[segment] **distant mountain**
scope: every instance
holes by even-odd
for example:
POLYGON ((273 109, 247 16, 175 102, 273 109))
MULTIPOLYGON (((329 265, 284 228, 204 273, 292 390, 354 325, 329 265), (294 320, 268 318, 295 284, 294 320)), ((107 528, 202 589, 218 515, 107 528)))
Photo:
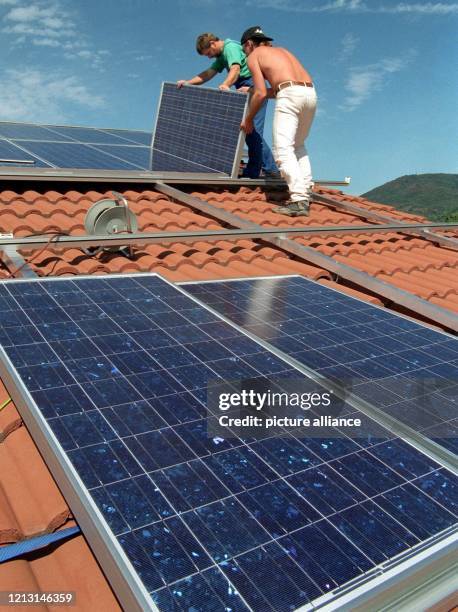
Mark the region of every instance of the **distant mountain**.
POLYGON ((458 174, 442 174, 405 175, 369 191, 362 195, 369 200, 390 205, 410 213, 422 215, 433 221, 439 221, 458 222, 458 174))

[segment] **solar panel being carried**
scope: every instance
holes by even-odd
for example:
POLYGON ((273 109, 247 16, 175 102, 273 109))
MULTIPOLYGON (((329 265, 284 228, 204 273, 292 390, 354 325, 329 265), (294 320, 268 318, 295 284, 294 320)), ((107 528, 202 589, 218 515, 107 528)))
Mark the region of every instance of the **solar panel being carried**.
POLYGON ((453 453, 458 453, 458 340, 448 334, 437 331, 411 320, 302 277, 278 278, 187 284, 184 289, 223 315, 304 365, 335 381, 385 414, 397 420, 453 453))
POLYGON ((65 126, 38 125, 22 123, 0 122, 0 166, 41 167, 80 169, 149 170, 150 159, 151 133, 134 130, 118 130, 65 126))
MULTIPOLYGON (((139 275, 130 277, 58 279, 1 282, 0 287, 0 374, 125 609, 193 609, 286 612, 321 597, 334 598, 372 580, 394 564, 398 573, 413 566, 420 550, 423 564, 434 545, 435 554, 449 546, 457 508, 455 475, 380 426, 377 436, 347 437, 342 431, 327 439, 299 438, 284 431, 282 438, 266 435, 257 440, 207 435, 207 428, 216 417, 204 418, 208 380, 252 379, 268 368, 271 380, 305 376, 158 276, 139 275)), ((364 416, 348 404, 347 412, 364 416)))
POLYGON ((247 95, 230 91, 222 91, 199 86, 185 86, 179 89, 175 83, 163 83, 153 138, 151 170, 156 171, 208 172, 224 173, 237 178, 239 166, 242 141, 240 125, 243 118, 247 102, 247 95))

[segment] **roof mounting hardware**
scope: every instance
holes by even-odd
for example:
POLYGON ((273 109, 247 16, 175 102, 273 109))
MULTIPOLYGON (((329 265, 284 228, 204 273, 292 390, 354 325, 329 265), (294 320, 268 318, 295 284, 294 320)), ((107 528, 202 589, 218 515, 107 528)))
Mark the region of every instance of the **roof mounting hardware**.
MULTIPOLYGON (((85 228, 88 235, 115 235, 125 233, 131 234, 137 232, 138 226, 137 220, 135 215, 129 208, 127 199, 121 194, 113 190, 111 191, 115 199, 104 199, 97 202, 91 206, 86 215, 85 220, 85 228)), ((103 250, 112 252, 128 250, 129 257, 133 257, 133 246, 127 246, 99 247, 96 252, 103 250)))
MULTIPOLYGON (((367 219, 385 223, 395 220, 389 214, 385 214, 356 206, 350 202, 346 202, 318 194, 314 194, 314 200, 320 203, 327 204, 363 217, 367 219)), ((447 248, 458 250, 458 239, 435 233, 422 228, 410 230, 407 223, 402 222, 398 222, 400 226, 405 225, 406 229, 403 233, 410 233, 415 235, 419 235, 428 240, 434 243, 447 248)))
POLYGON ((35 160, 26 159, 28 160, 18 159, 0 158, 0 163, 25 164, 23 165, 33 165, 35 164, 35 160))

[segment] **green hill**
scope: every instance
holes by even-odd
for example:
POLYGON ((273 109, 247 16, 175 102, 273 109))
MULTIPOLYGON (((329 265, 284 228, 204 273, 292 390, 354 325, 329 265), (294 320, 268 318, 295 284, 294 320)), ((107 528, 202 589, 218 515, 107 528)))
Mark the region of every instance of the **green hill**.
POLYGON ((372 201, 390 205, 407 212, 422 215, 433 221, 439 221, 458 222, 458 174, 441 174, 406 175, 384 184, 361 195, 372 201))

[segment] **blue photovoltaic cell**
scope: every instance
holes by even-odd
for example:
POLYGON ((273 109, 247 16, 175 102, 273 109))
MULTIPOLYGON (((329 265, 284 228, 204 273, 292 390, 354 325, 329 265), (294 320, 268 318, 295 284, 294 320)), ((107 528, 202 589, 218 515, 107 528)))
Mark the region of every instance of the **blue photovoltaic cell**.
POLYGON ((455 453, 458 449, 458 340, 448 335, 429 328, 301 277, 209 283, 185 285, 187 291, 239 325, 305 365, 351 389, 352 393, 455 453))
POLYGON ((120 145, 124 143, 117 135, 108 133, 94 128, 88 128, 64 126, 49 126, 53 131, 61 135, 67 139, 73 139, 79 142, 90 144, 116 144, 120 145))
POLYGON ((93 145, 99 150, 133 164, 139 168, 144 169, 148 169, 150 161, 150 148, 145 146, 128 146, 106 145, 93 145))
POLYGON ((178 89, 175 83, 164 83, 157 118, 153 142, 153 171, 218 172, 232 174, 240 136, 240 127, 247 99, 246 95, 235 92, 222 91, 190 86, 178 89))
MULTIPOLYGON (((54 166, 60 168, 70 168, 147 170, 150 166, 151 133, 134 130, 107 130, 67 126, 46 126, 0 122, 0 158, 27 159, 36 160, 32 167, 41 167, 54 166), (40 156, 44 161, 38 160, 35 155, 40 156), (11 139, 11 143, 5 140, 6 138, 11 139), (89 147, 84 145, 94 145, 89 147)), ((1 165, 11 165, 20 166, 21 164, 5 162, 1 165)))
POLYGON ((95 148, 78 143, 47 142, 31 141, 24 141, 23 146, 28 150, 43 158, 59 168, 83 168, 90 169, 94 168, 105 169, 119 169, 138 170, 139 168, 133 164, 104 153, 95 148))
POLYGON ((151 146, 152 136, 151 132, 145 132, 133 130, 125 130, 107 129, 103 129, 102 131, 109 134, 113 134, 127 140, 138 144, 145 145, 149 147, 151 146))
MULTIPOLYGON (((288 611, 318 598, 456 523, 458 478, 421 453, 380 427, 378 436, 299 439, 290 434, 258 440, 207 436, 206 383, 235 371, 239 377, 259 376, 271 353, 155 275, 140 276, 65 280, 7 281, 0 284, 0 344, 29 392, 35 407, 45 419, 106 520, 109 532, 116 538, 161 611, 184 610, 288 611)), ((273 355, 283 368, 275 367, 277 379, 303 376, 273 355)), ((347 412, 359 413, 347 404, 347 412)))
POLYGON ((43 126, 31 124, 9 123, 0 122, 0 138, 2 138, 36 140, 61 141, 68 140, 63 136, 59 135, 43 126))
POLYGON ((50 166, 29 153, 5 140, 0 140, 0 165, 22 165, 12 162, 8 162, 5 160, 22 160, 33 161, 33 164, 24 164, 23 167, 48 167, 50 166))
POLYGON ((203 165, 203 164, 186 160, 173 154, 166 153, 153 148, 151 158, 151 168, 157 172, 197 172, 201 173, 216 172, 213 168, 203 165))

